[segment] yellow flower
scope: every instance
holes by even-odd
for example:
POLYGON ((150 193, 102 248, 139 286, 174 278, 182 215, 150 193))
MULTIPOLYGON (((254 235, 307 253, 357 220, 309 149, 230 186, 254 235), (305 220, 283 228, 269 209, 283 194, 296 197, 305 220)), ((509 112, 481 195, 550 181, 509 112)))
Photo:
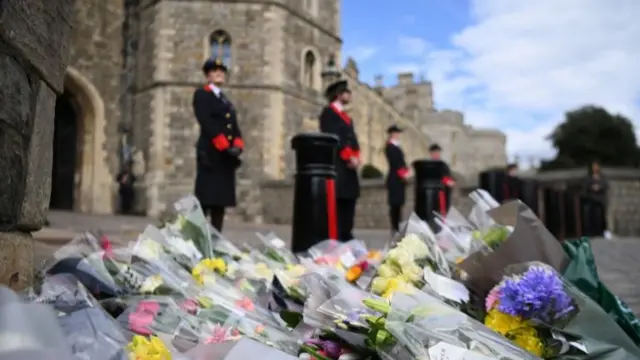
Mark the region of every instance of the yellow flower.
POLYGON ((227 266, 224 260, 220 258, 215 258, 211 259, 207 258, 200 261, 192 270, 192 276, 202 285, 204 285, 205 276, 207 272, 215 272, 219 274, 224 275, 227 271, 227 266))
POLYGON ((127 348, 129 352, 129 360, 171 360, 172 357, 170 352, 165 345, 159 338, 152 336, 148 339, 145 337, 138 335, 134 335, 132 341, 128 344, 127 348))
POLYGON ((543 356, 544 350, 544 346, 541 339, 538 335, 537 330, 521 318, 512 316, 501 312, 495 308, 488 312, 484 322, 486 326, 504 336, 522 348, 539 357, 543 356))

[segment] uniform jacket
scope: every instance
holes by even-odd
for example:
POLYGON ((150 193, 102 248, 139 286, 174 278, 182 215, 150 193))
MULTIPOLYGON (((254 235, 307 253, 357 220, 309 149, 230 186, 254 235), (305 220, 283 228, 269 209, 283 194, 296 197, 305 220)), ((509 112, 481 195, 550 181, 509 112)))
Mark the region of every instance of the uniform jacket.
POLYGON ((386 185, 388 193, 388 204, 391 206, 400 206, 404 205, 406 196, 405 192, 407 179, 409 171, 405 161, 404 153, 401 147, 391 142, 387 142, 385 149, 385 154, 389 167, 389 171, 386 180, 386 185))
POLYGON ((203 207, 217 206, 222 207, 231 207, 236 205, 236 171, 242 162, 238 157, 230 154, 228 150, 232 147, 244 149, 244 143, 237 119, 236 111, 231 102, 222 94, 218 97, 208 84, 207 85, 196 90, 193 99, 193 106, 195 115, 200 126, 200 135, 196 146, 197 150, 197 171, 195 189, 195 194, 203 207))
POLYGON ((346 112, 342 111, 332 104, 324 108, 319 118, 321 131, 327 133, 336 135, 339 139, 338 160, 336 166, 337 177, 336 182, 336 195, 338 199, 353 200, 357 199, 360 195, 360 187, 357 170, 349 167, 349 160, 353 157, 360 158, 360 149, 357 137, 354 129, 354 125, 353 121, 346 112))
POLYGON ((521 182, 518 177, 507 174, 504 181, 503 190, 503 200, 518 199, 521 197, 520 191, 520 186, 521 182))

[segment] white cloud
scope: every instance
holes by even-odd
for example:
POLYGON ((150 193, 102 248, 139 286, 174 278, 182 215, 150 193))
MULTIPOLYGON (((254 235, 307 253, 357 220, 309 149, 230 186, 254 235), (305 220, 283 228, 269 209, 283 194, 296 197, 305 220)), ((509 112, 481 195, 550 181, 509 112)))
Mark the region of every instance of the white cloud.
POLYGON ((346 51, 347 57, 351 57, 357 62, 362 62, 368 60, 378 53, 378 48, 371 46, 359 46, 346 51))
POLYGON ((424 55, 426 51, 430 48, 430 44, 426 40, 419 37, 402 36, 398 40, 398 46, 400 50, 404 55, 411 56, 420 56, 424 55))
POLYGON ((640 124, 640 72, 637 67, 640 56, 640 23, 636 20, 640 11, 640 0, 603 1, 599 0, 549 0, 527 1, 499 0, 472 0, 472 10, 476 21, 452 37, 452 49, 431 51, 421 66, 434 83, 434 95, 439 106, 464 110, 469 123, 478 126, 499 127, 509 135, 508 146, 510 154, 553 155, 551 148, 544 138, 562 118, 565 111, 586 104, 596 104, 631 117, 640 124))

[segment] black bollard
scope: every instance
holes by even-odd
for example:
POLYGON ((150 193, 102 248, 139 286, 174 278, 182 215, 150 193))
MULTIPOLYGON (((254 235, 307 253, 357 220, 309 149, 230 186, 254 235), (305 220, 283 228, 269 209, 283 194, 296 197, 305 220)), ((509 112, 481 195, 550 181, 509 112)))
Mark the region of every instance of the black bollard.
POLYGON ((484 190, 488 192, 498 203, 502 203, 509 192, 507 181, 507 177, 505 171, 500 169, 496 169, 492 170, 488 170, 484 171, 479 174, 479 187, 484 190))
POLYGON ((415 177, 415 197, 414 210, 417 216, 429 224, 433 226, 435 217, 434 212, 437 212, 445 216, 450 204, 450 189, 443 184, 443 179, 446 175, 446 164, 438 160, 418 160, 413 162, 415 177))
POLYGON ((335 183, 336 175, 335 165, 339 140, 336 136, 322 133, 307 133, 295 135, 290 144, 296 153, 296 173, 295 178, 292 235, 292 252, 297 253, 307 251, 310 247, 324 240, 338 238, 338 231, 336 193, 335 183))

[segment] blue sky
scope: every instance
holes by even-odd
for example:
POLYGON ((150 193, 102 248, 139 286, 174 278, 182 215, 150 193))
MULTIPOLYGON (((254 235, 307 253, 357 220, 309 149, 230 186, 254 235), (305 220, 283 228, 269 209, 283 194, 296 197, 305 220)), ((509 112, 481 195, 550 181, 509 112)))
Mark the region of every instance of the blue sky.
POLYGON ((382 74, 386 85, 395 84, 397 72, 409 70, 433 82, 436 108, 463 110, 466 122, 475 127, 499 128, 508 135, 508 154, 526 157, 548 157, 555 154, 545 138, 562 119, 564 112, 588 104, 595 104, 629 117, 636 122, 640 120, 640 73, 637 69, 640 58, 640 24, 634 15, 640 13, 640 0, 620 0, 613 2, 598 0, 547 0, 525 1, 503 0, 395 0, 390 2, 355 0, 343 0, 342 7, 343 60, 350 56, 356 60, 362 81, 372 83, 376 74, 382 74))
POLYGON ((369 57, 360 58, 358 62, 362 80, 372 83, 375 74, 382 74, 388 79, 390 84, 395 82, 395 68, 412 61, 421 54, 411 55, 404 52, 408 50, 402 48, 399 39, 403 38, 422 39, 429 47, 446 48, 450 46, 450 37, 470 22, 468 0, 396 0, 388 4, 394 6, 374 6, 367 8, 367 15, 363 16, 363 1, 345 0, 342 6, 342 35, 347 56, 359 56, 358 52, 373 48, 376 52, 369 57))

